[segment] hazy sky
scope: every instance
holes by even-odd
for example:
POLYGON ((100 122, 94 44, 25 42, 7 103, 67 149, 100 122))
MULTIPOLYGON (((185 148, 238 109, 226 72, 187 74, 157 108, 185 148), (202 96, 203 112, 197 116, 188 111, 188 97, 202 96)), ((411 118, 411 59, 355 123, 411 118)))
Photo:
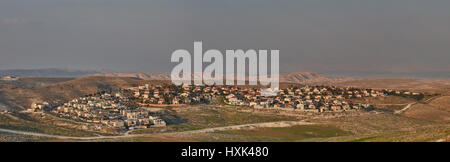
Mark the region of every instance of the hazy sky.
POLYGON ((338 71, 404 72, 417 71, 450 71, 450 1, 446 0, 194 0, 35 0, 0 0, 0 69, 46 68, 53 67, 80 69, 106 69, 126 71, 169 72, 175 64, 170 64, 170 54, 177 49, 193 50, 193 41, 203 41, 204 50, 214 48, 223 51, 227 49, 280 49, 280 72, 307 71, 323 72, 338 71))

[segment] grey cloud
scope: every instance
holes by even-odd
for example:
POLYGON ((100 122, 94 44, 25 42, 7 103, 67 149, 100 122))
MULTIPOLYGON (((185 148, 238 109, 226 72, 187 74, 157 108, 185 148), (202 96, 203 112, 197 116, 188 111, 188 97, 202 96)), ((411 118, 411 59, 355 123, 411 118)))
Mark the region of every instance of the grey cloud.
POLYGON ((450 18, 448 20, 450 1, 434 0, 425 1, 421 0, 339 0, 286 0, 276 1, 268 0, 232 1, 214 0, 156 1, 120 0, 1 0, 0 5, 0 19, 2 24, 0 28, 0 69, 60 67, 82 69, 108 69, 124 71, 169 72, 174 65, 170 63, 170 54, 177 49, 187 49, 192 51, 194 41, 203 40, 205 49, 280 49, 281 72, 306 71, 315 71, 319 72, 360 70, 376 72, 391 71, 405 72, 410 71, 449 71, 450 49, 450 18))

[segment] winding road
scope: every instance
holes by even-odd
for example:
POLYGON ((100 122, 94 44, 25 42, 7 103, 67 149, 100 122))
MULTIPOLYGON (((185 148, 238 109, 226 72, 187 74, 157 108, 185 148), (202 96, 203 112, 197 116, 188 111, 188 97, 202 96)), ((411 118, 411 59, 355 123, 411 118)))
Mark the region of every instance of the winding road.
POLYGON ((395 114, 399 114, 407 110, 412 106, 418 103, 416 102, 412 103, 410 103, 406 106, 400 110, 397 110, 393 113, 395 114))
MULTIPOLYGON (((412 102, 414 103, 410 103, 402 109, 400 110, 395 111, 394 114, 399 114, 403 112, 404 112, 410 108, 414 105, 420 102, 412 102)), ((432 97, 422 102, 424 103, 428 103, 437 98, 442 97, 443 96, 436 96, 432 97)))

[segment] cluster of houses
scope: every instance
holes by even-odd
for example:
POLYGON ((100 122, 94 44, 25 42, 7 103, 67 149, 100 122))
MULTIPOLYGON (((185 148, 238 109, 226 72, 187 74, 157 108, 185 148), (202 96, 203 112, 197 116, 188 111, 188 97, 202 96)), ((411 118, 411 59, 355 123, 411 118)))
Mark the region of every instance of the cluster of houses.
POLYGON ((117 93, 107 93, 105 92, 74 99, 65 103, 56 101, 52 102, 33 103, 28 111, 45 111, 52 112, 62 117, 85 122, 90 123, 102 124, 108 127, 122 129, 136 129, 153 127, 158 126, 165 126, 166 122, 160 118, 158 114, 152 112, 151 108, 141 105, 162 105, 169 106, 178 105, 209 104, 214 100, 222 100, 226 104, 252 107, 257 108, 269 108, 291 109, 296 111, 315 112, 336 112, 365 110, 373 108, 368 104, 353 104, 349 99, 356 98, 386 96, 389 95, 403 95, 418 96, 424 94, 406 91, 365 89, 357 88, 340 88, 332 86, 303 86, 301 87, 293 86, 286 88, 280 90, 278 95, 274 96, 265 96, 261 95, 261 89, 257 88, 230 86, 197 86, 183 85, 179 86, 173 85, 162 85, 151 86, 147 84, 146 85, 119 90, 117 93), (135 105, 129 107, 130 103, 135 105))
POLYGON ((247 106, 257 108, 288 108, 300 111, 321 112, 331 111, 335 112, 348 111, 352 111, 373 108, 369 104, 353 104, 346 99, 356 98, 385 96, 392 94, 421 95, 419 93, 397 91, 385 89, 386 90, 380 90, 353 88, 339 88, 331 86, 315 86, 311 87, 307 86, 301 87, 292 86, 279 91, 279 95, 275 96, 262 96, 260 88, 250 88, 231 86, 191 86, 185 85, 177 86, 173 85, 163 86, 151 86, 147 84, 144 86, 134 87, 127 89, 132 91, 134 97, 138 99, 143 103, 167 105, 188 104, 197 104, 195 103, 207 104, 211 102, 213 98, 219 97, 223 97, 225 102, 230 105, 234 105, 247 106))
POLYGON ((423 93, 413 92, 407 91, 403 91, 395 90, 387 89, 383 91, 388 95, 402 95, 417 96, 424 95, 423 93))
MULTIPOLYGON (((134 108, 124 105, 129 99, 121 93, 116 93, 113 95, 108 93, 104 93, 99 95, 78 98, 62 104, 51 109, 51 112, 55 113, 61 117, 67 118, 83 122, 101 124, 112 128, 125 129, 139 129, 144 128, 165 126, 166 124, 164 120, 155 115, 149 110, 143 107, 139 108, 134 108)), ((48 107, 52 107, 51 104, 46 103, 33 104, 32 109, 42 110, 48 107)))
POLYGON ((37 103, 35 102, 31 104, 31 108, 27 110, 31 111, 40 110, 45 110, 52 107, 52 104, 49 103, 45 101, 41 103, 37 103))
POLYGON ((260 91, 257 89, 240 89, 232 88, 230 94, 226 95, 226 100, 228 104, 235 105, 243 105, 258 108, 282 108, 293 109, 298 111, 317 112, 325 112, 330 111, 334 112, 353 111, 364 109, 370 109, 372 105, 366 104, 354 104, 345 100, 347 99, 354 98, 385 96, 385 93, 381 91, 362 89, 350 88, 341 88, 321 86, 310 87, 306 86, 304 87, 290 87, 279 91, 279 95, 267 97, 259 95, 260 91))
POLYGON ((4 77, 0 77, 0 80, 9 81, 19 80, 18 79, 18 78, 14 76, 2 76, 4 77))
POLYGON ((220 94, 214 92, 217 92, 217 87, 192 86, 177 86, 173 85, 163 86, 159 85, 155 86, 151 86, 147 84, 145 86, 133 87, 126 89, 133 93, 135 99, 139 99, 140 102, 146 104, 170 105, 193 104, 209 104, 213 98, 220 94))

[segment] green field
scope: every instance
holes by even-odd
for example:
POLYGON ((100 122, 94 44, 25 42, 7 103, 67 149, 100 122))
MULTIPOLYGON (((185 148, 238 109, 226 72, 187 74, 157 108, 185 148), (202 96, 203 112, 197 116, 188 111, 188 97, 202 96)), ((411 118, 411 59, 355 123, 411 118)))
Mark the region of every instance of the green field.
POLYGON ((342 136, 351 135, 351 133, 337 128, 332 126, 320 125, 297 125, 299 126, 285 127, 263 128, 259 128, 251 130, 239 130, 219 131, 214 133, 218 134, 222 134, 238 136, 243 136, 250 137, 255 139, 254 141, 280 142, 287 142, 310 141, 317 141, 324 138, 335 137, 342 136))
POLYGON ((212 106, 195 106, 197 107, 180 108, 168 110, 169 114, 166 118, 168 122, 168 126, 160 128, 152 128, 133 131, 132 134, 152 133, 167 132, 175 132, 193 130, 201 129, 206 128, 227 126, 247 124, 268 122, 283 121, 294 121, 299 119, 294 117, 279 115, 273 115, 261 114, 249 112, 243 112, 239 111, 235 108, 229 107, 216 108, 212 106))
POLYGON ((30 132, 40 133, 53 135, 74 136, 93 136, 97 135, 92 132, 85 131, 57 126, 49 124, 42 123, 37 120, 30 117, 29 115, 25 114, 17 113, 13 113, 15 114, 6 114, 8 115, 2 114, 0 116, 0 128, 7 129, 23 131, 30 132))

